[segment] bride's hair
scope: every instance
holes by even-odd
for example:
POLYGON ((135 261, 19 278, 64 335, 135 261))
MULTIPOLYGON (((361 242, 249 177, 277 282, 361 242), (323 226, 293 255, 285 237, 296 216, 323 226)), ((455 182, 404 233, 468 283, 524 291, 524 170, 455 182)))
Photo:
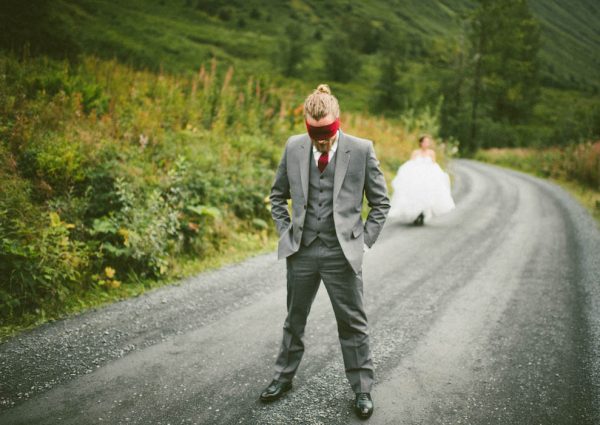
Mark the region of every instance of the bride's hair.
POLYGON ((316 120, 318 120, 330 114, 332 114, 334 118, 339 118, 340 110, 337 98, 331 94, 331 88, 326 84, 321 84, 305 99, 304 106, 304 115, 309 115, 316 120))
POLYGON ((419 146, 420 146, 425 138, 429 138, 431 141, 431 137, 430 135, 425 133, 426 134, 421 134, 418 139, 419 146))

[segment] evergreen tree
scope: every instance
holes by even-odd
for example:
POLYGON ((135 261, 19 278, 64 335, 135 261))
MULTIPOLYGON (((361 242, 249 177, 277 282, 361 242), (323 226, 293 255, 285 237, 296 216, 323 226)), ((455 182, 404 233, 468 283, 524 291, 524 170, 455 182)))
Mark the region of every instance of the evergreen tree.
POLYGON ((374 112, 382 113, 391 112, 396 113, 400 112, 406 108, 408 103, 409 90, 402 81, 402 74, 407 71, 406 62, 407 43, 403 36, 396 32, 388 31, 383 39, 382 37, 380 58, 381 64, 379 78, 374 88, 374 96, 372 99, 372 108, 374 112))
POLYGON ((395 55, 389 55, 383 62, 380 77, 375 87, 374 110, 377 112, 399 112, 404 108, 406 101, 407 91, 400 82, 400 76, 398 72, 398 60, 395 55))
POLYGON ((326 76, 334 81, 345 82, 350 81, 360 70, 360 62, 357 54, 352 47, 349 37, 346 33, 338 31, 331 35, 324 45, 324 60, 326 76))
POLYGON ((468 54, 468 48, 463 32, 455 38, 442 38, 438 39, 436 55, 431 62, 431 66, 435 66, 440 83, 440 90, 443 97, 440 113, 440 136, 445 138, 450 136, 463 140, 469 140, 469 128, 464 124, 469 122, 469 99, 468 94, 471 69, 468 54))
POLYGON ((477 136, 480 113, 499 123, 509 125, 526 123, 532 114, 533 108, 539 97, 539 63, 537 55, 540 48, 540 34, 539 25, 532 15, 525 0, 479 0, 479 6, 472 15, 470 37, 473 49, 473 77, 470 145, 474 149, 478 148, 477 136))
POLYGON ((459 14, 456 18, 456 25, 462 29, 456 36, 438 36, 433 38, 429 48, 426 63, 439 83, 439 93, 443 98, 440 113, 440 137, 458 136, 457 132, 460 128, 464 128, 464 123, 458 122, 461 114, 465 112, 465 106, 467 102, 466 96, 468 92, 471 70, 469 64, 469 47, 466 35, 467 19, 459 14))
POLYGON ((275 59, 275 63, 278 63, 282 73, 288 77, 297 77, 301 75, 301 64, 306 52, 305 41, 305 35, 301 26, 297 23, 291 23, 285 27, 283 36, 281 37, 276 50, 274 53, 275 59))

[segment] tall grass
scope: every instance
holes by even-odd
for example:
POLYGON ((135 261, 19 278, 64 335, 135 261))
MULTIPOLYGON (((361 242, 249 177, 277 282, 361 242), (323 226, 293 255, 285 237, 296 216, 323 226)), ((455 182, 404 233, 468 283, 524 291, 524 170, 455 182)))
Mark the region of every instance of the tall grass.
POLYGON ((600 141, 575 144, 563 147, 553 147, 540 149, 526 148, 513 148, 491 149, 478 152, 476 159, 482 160, 524 170, 545 177, 549 177, 576 182, 596 191, 600 191, 600 141))
POLYGON ((167 277, 180 256, 203 257, 219 251, 238 232, 262 234, 264 239, 271 230, 268 205, 264 202, 279 155, 279 143, 295 124, 293 98, 258 77, 236 82, 233 68, 221 69, 216 61, 201 67, 194 76, 186 77, 141 71, 109 61, 88 57, 76 66, 41 58, 20 60, 4 55, 0 59, 0 249, 0 317, 6 322, 29 314, 45 314, 43 310, 58 310, 67 299, 90 290, 115 288, 130 280, 167 277))
POLYGON ((458 152, 459 144, 457 140, 452 138, 447 140, 436 138, 439 128, 440 104, 435 108, 425 108, 420 112, 410 109, 405 113, 393 119, 357 113, 341 113, 341 119, 344 130, 355 135, 373 140, 377 154, 388 179, 392 178, 400 165, 411 157, 412 150, 419 148, 418 139, 421 134, 427 133, 434 137, 434 148, 438 154, 438 162, 444 167, 449 159, 458 152))
POLYGON ((480 150, 474 158, 484 161, 516 169, 554 180, 565 188, 585 206, 600 226, 600 141, 590 141, 585 143, 579 143, 561 147, 552 147, 543 149, 527 148, 508 148, 480 150))

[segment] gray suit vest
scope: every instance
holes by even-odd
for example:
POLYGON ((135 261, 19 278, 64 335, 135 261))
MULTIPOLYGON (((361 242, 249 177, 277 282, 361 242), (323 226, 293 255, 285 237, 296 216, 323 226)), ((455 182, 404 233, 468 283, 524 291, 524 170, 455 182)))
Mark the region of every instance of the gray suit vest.
POLYGON ((302 244, 306 246, 313 242, 315 238, 320 238, 328 247, 332 247, 339 243, 337 238, 333 216, 333 200, 334 178, 335 165, 339 152, 336 152, 322 174, 315 163, 312 151, 312 149, 308 149, 310 154, 308 200, 302 236, 302 244))

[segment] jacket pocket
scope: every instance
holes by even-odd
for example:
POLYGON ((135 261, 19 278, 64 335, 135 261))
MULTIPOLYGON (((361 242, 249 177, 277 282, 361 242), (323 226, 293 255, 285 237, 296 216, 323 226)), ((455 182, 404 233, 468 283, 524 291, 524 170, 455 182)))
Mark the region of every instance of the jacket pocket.
POLYGON ((290 222, 288 226, 279 234, 279 239, 281 240, 287 233, 291 231, 292 227, 292 223, 290 222))
POLYGON ((363 229, 363 224, 364 223, 360 222, 356 225, 355 225, 352 231, 352 234, 354 238, 357 238, 362 232, 363 234, 364 227, 363 229))

